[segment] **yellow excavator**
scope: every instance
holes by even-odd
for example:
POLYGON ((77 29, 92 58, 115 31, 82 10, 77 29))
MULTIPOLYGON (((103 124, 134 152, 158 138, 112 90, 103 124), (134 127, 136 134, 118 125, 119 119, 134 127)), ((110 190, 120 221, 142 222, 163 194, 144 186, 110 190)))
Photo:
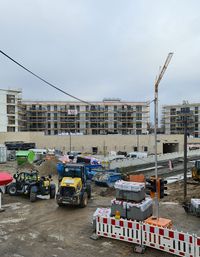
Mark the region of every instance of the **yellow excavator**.
POLYGON ((200 160, 196 160, 195 163, 194 167, 193 165, 191 172, 192 170, 192 178, 197 181, 200 181, 200 160))

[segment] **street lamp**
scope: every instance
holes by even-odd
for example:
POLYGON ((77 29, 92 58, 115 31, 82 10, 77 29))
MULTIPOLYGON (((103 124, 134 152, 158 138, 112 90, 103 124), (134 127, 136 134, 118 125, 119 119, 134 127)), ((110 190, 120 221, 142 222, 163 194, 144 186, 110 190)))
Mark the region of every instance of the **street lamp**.
MULTIPOLYGON (((158 177, 158 173, 157 156, 157 136, 158 118, 158 87, 161 80, 168 66, 169 62, 170 62, 173 55, 173 53, 169 53, 162 69, 158 77, 155 82, 154 89, 155 90, 154 93, 154 130, 155 148, 155 177, 157 182, 158 177)), ((158 193, 158 189, 156 184, 155 204, 156 208, 156 218, 160 217, 159 216, 159 206, 158 193)))

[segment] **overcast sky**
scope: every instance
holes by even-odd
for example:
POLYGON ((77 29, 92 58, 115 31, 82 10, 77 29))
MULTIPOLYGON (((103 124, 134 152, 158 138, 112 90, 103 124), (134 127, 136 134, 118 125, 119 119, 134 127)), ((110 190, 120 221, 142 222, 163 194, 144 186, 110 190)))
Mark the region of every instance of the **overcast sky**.
MULTIPOLYGON (((129 101, 144 101, 153 99, 154 87, 154 81, 159 71, 159 67, 163 65, 169 52, 175 53, 159 86, 159 105, 180 103, 184 100, 191 102, 200 102, 199 96, 200 72, 200 0, 195 0, 90 0, 0 0, 0 49, 48 81, 60 87, 69 93, 85 100, 94 101, 101 100, 106 97, 120 98, 129 101)), ((23 88, 23 98, 29 100, 73 100, 45 84, 24 71, 2 55, 0 55, 0 88, 23 88)))

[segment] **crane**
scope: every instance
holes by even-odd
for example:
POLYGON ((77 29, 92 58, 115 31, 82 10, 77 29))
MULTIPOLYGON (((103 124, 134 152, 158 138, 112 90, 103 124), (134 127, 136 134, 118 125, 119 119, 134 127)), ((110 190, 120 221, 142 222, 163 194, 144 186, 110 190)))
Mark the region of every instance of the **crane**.
MULTIPOLYGON (((173 54, 171 51, 168 55, 166 60, 159 74, 159 75, 156 80, 154 86, 155 91, 154 92, 154 127, 155 145, 155 178, 157 182, 158 177, 158 173, 157 156, 157 136, 158 118, 158 87, 169 64, 173 55, 173 54)), ((158 220, 159 214, 159 206, 158 191, 158 187, 156 186, 155 202, 156 212, 156 217, 158 220)))

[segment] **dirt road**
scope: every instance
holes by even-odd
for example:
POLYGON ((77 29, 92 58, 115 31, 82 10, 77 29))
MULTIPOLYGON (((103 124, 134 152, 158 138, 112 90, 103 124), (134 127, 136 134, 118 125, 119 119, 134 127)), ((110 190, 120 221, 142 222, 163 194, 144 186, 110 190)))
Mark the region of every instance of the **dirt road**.
MULTIPOLYGON (((133 252, 133 244, 103 238, 96 241, 89 239, 92 232, 92 215, 97 207, 106 207, 110 206, 110 202, 114 195, 112 191, 104 197, 100 195, 101 188, 94 187, 92 198, 85 209, 69 207, 58 207, 54 199, 48 200, 40 200, 31 204, 28 198, 19 196, 12 197, 8 195, 3 195, 3 203, 6 210, 0 214, 0 257, 62 257, 67 256, 73 257, 97 256, 95 257, 116 256, 142 256, 133 252)), ((173 219, 174 227, 185 232, 196 233, 200 236, 199 222, 199 218, 187 215, 177 200, 172 198, 173 192, 176 188, 175 192, 179 192, 178 186, 172 186, 172 189, 169 188, 170 195, 160 205, 160 216, 173 219)), ((144 257, 161 256, 168 257, 172 255, 147 248, 144 257)))

